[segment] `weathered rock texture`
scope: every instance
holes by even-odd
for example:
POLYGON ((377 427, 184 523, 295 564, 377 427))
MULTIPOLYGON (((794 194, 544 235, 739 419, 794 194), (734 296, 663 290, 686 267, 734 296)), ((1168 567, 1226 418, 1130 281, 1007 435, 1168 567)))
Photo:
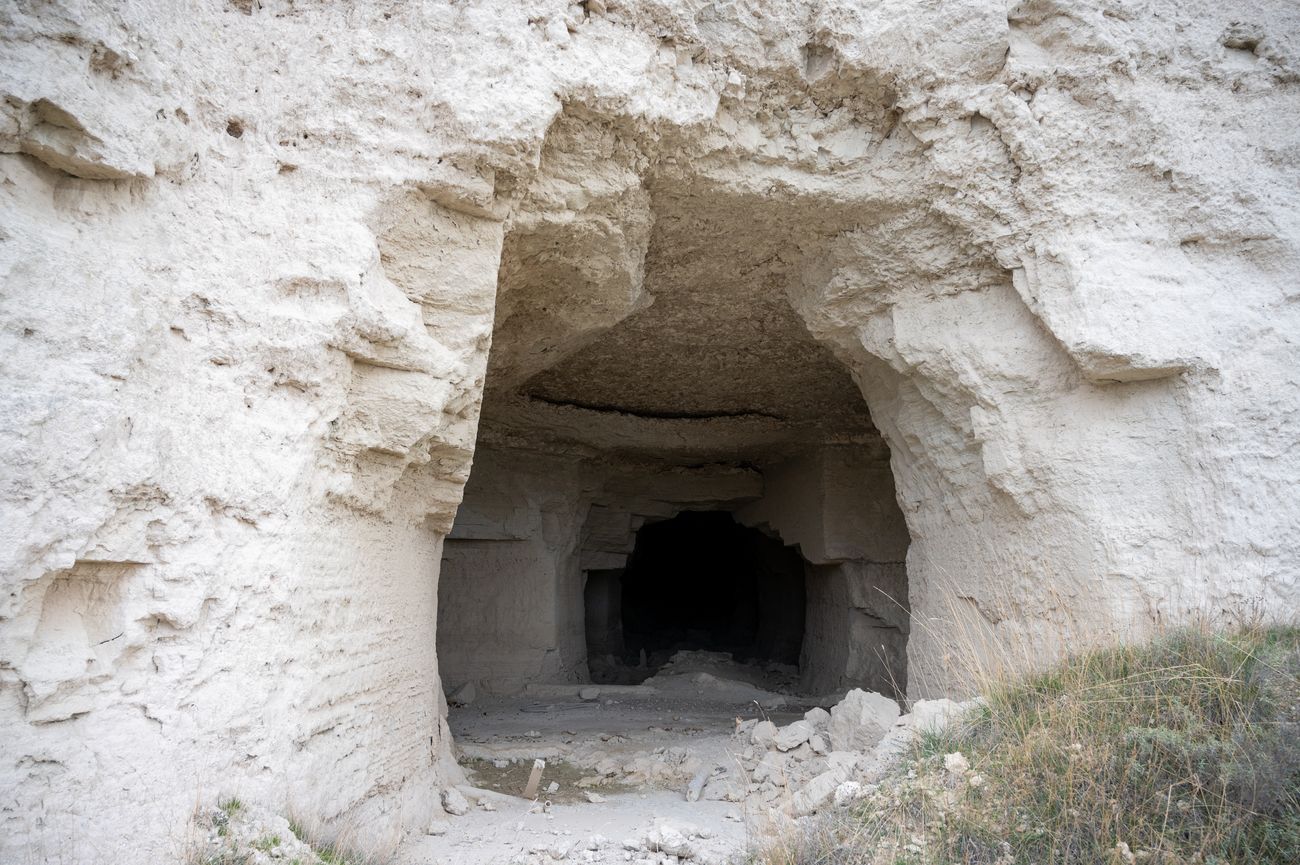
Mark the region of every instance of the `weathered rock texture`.
MULTIPOLYGON (((1206 609, 1296 610, 1298 382, 1300 23, 1292 2, 892 0, 865 2, 500 2, 324 4, 263 0, 225 3, 8 3, 0 13, 1 369, 0 567, 0 860, 157 862, 178 855, 195 802, 222 791, 387 833, 424 825, 450 767, 434 639, 439 563, 470 468, 482 404, 486 502, 518 498, 479 530, 518 540, 502 569, 545 546, 552 568, 519 593, 580 593, 583 556, 610 552, 596 505, 614 522, 701 505, 739 509, 838 573, 809 595, 809 618, 843 619, 864 582, 902 581, 901 539, 882 500, 891 486, 907 526, 908 686, 915 695, 956 687, 964 634, 1045 660, 1075 637, 1135 631, 1206 609), (832 526, 837 509, 769 508, 786 472, 796 496, 847 495, 875 509, 870 537, 832 526), (827 465, 841 453, 878 479, 863 487, 827 465)), ((528 646, 555 651, 507 658, 520 676, 581 672, 581 608, 548 604, 528 646)), ((450 545, 488 543, 466 520, 450 545)), ((836 639, 840 669, 865 661, 836 639)))

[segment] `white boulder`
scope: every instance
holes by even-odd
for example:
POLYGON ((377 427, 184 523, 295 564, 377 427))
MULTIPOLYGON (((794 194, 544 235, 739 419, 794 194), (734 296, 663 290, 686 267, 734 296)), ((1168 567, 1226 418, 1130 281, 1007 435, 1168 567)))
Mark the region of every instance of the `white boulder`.
POLYGON ((900 716, 900 710, 896 701, 878 693, 855 689, 847 693, 844 700, 833 708, 830 713, 829 733, 831 744, 836 750, 868 751, 881 741, 900 716))
POLYGON ((814 732, 813 726, 806 721, 795 721, 778 731, 773 741, 776 747, 781 751, 789 751, 807 742, 814 732))

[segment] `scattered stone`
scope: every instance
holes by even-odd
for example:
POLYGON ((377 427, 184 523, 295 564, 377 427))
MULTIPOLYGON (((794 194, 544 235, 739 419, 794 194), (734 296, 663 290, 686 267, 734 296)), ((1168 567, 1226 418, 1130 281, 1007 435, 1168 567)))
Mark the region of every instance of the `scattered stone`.
POLYGON ((553 794, 559 791, 560 787, 558 782, 553 781, 546 787, 546 793, 553 794))
POLYGON ((969 770, 970 766, 969 762, 965 756, 960 752, 954 752, 945 755, 944 760, 945 769, 951 774, 957 776, 963 775, 969 770))
POLYGON ((834 769, 840 769, 844 771, 846 775, 854 771, 863 758, 863 755, 854 752, 840 751, 831 751, 826 758, 828 767, 834 769))
POLYGON ((898 704, 892 699, 877 693, 853 689, 830 712, 829 734, 832 745, 836 750, 866 752, 871 750, 889 731, 900 714, 898 704))
POLYGON ((770 721, 764 720, 754 726, 751 733, 751 742, 758 746, 767 747, 772 743, 776 736, 777 732, 777 726, 770 721))
POLYGON ((599 804, 604 803, 608 800, 604 796, 589 790, 584 792, 584 796, 587 802, 594 804, 599 804))
POLYGON ((918 732, 934 733, 938 732, 959 719, 966 712, 966 705, 944 698, 933 700, 919 700, 912 704, 908 720, 911 727, 918 732))
POLYGON ((862 795, 862 786, 858 782, 850 781, 845 781, 835 788, 833 796, 833 802, 836 807, 844 807, 862 795))
POLYGON ((805 720, 794 722, 779 730, 772 741, 780 751, 789 751, 805 743, 814 732, 814 726, 805 720))
POLYGON ((578 694, 579 698, 584 701, 591 702, 599 700, 601 692, 598 687, 590 686, 579 689, 578 694))
POLYGON ((712 771, 706 767, 699 770, 694 776, 688 786, 686 797, 687 801, 692 802, 698 801, 701 797, 704 788, 712 771))
POLYGON ((567 859, 574 846, 571 842, 556 840, 549 840, 531 844, 530 852, 544 855, 553 860, 560 861, 567 859))
POLYGON ((814 707, 806 712, 804 716, 804 720, 811 724, 815 730, 821 731, 827 728, 830 722, 831 715, 826 709, 819 707, 814 707))
POLYGON ((441 791, 441 803, 444 810, 453 816, 464 816, 471 809, 468 801, 464 795, 454 788, 449 788, 441 791))
POLYGON ((815 777, 802 789, 794 795, 791 805, 791 810, 797 817, 812 813, 818 809, 832 797, 838 788, 846 779, 844 769, 831 769, 815 777))
POLYGON ((829 745, 825 737, 820 733, 816 733, 809 737, 809 745, 811 749, 815 754, 823 756, 827 754, 829 749, 829 745))
POLYGON ((753 779, 755 783, 761 783, 769 782, 783 787, 786 780, 786 767, 787 759, 785 755, 776 751, 768 751, 763 757, 753 771, 753 779))
POLYGON ((666 853, 684 859, 690 859, 695 857, 695 850, 685 835, 673 827, 667 825, 663 825, 651 830, 645 837, 645 848, 653 852, 666 853))

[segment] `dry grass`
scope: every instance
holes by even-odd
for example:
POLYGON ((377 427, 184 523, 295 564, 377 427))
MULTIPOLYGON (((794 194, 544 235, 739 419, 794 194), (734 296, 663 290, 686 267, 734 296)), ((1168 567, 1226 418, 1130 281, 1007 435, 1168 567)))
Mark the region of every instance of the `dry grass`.
POLYGON ((1300 629, 1254 626, 1223 632, 1204 627, 1173 631, 1147 644, 1096 650, 1073 657, 1047 672, 1020 678, 1009 676, 986 682, 987 706, 963 726, 920 739, 908 763, 849 813, 830 814, 805 831, 763 852, 755 861, 770 865, 927 865, 941 863, 1062 865, 1147 863, 1156 864, 1300 863, 1300 629), (945 756, 960 752, 970 768, 945 768, 945 756))

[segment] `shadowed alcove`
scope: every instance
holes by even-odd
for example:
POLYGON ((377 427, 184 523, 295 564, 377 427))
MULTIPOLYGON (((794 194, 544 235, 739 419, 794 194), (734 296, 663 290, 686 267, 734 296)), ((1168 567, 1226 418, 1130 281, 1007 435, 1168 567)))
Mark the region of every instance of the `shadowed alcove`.
POLYGON ((651 673, 679 649, 730 652, 737 661, 797 664, 803 640, 805 593, 805 563, 795 550, 757 530, 740 525, 726 512, 690 512, 641 527, 625 570, 588 572, 586 591, 588 651, 593 680, 598 680, 596 658, 609 654, 644 667, 651 673))

